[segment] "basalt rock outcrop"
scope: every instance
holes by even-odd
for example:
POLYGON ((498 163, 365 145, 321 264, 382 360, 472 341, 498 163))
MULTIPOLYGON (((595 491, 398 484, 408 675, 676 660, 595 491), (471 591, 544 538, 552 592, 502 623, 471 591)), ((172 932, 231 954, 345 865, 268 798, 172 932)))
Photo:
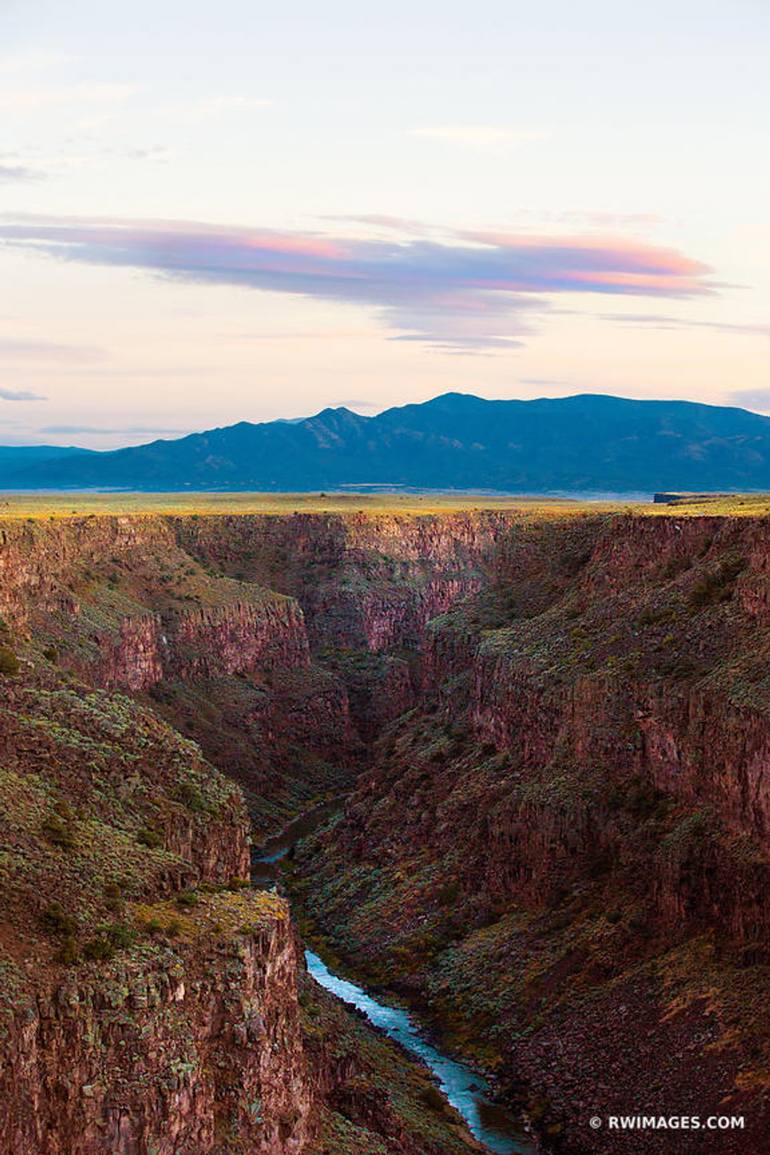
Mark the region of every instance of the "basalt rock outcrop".
POLYGON ((58 667, 96 686, 127 691, 144 699, 176 727, 200 743, 207 757, 239 779, 248 793, 254 818, 266 829, 288 819, 317 795, 336 793, 347 783, 360 742, 350 723, 347 693, 342 680, 312 664, 304 615, 296 599, 250 582, 236 580, 196 560, 177 545, 174 524, 160 516, 63 518, 51 522, 9 521, 0 530, 0 614, 20 638, 27 639, 40 661, 55 660, 58 667), (287 737, 285 718, 303 718, 287 737), (269 778, 276 789, 264 789, 269 778))
POLYGON ((454 1112, 438 1103, 428 1076, 308 983, 286 900, 248 887, 250 825, 243 792, 205 757, 193 734, 232 776, 242 778, 257 829, 275 830, 302 805, 350 781, 352 754, 360 748, 343 679, 312 657, 302 609, 294 597, 208 568, 178 546, 176 525, 161 518, 98 518, 6 523, 0 530, 0 1075, 0 1152, 16 1155, 231 1155, 237 1153, 333 1155, 466 1155, 475 1148, 454 1112))
POLYGON ((312 841, 300 858, 297 894, 320 930, 371 980, 399 986, 424 1005, 459 1044, 498 1070, 512 1100, 524 1101, 551 1144, 571 1152, 670 1152, 670 1136, 650 1130, 625 1137, 588 1127, 591 1114, 742 1115, 743 1129, 676 1136, 676 1150, 761 1155, 770 1123, 767 995, 770 988, 770 790, 770 637, 765 618, 769 524, 762 518, 578 515, 518 522, 499 542, 484 589, 431 621, 426 632, 420 705, 384 729, 374 756, 335 827, 312 841))
POLYGON ((353 718, 360 734, 369 742, 384 724, 415 704, 421 681, 420 663, 428 621, 484 587, 499 546, 515 516, 508 512, 481 511, 417 516, 390 514, 312 514, 178 518, 173 523, 180 546, 198 560, 238 579, 252 581, 296 598, 302 608, 312 650, 325 666, 344 679, 353 718))
POLYGON ((552 1149, 579 1155, 670 1155, 670 1135, 650 1130, 623 1137, 588 1127, 590 1115, 742 1115, 742 1129, 676 1134, 678 1153, 764 1155, 770 1116, 770 824, 770 527, 764 518, 571 512, 557 509, 506 513, 84 518, 6 522, 0 528, 0 766, 4 774, 2 846, 6 1049, 24 1078, 4 1069, 10 1110, 0 1148, 57 1155, 98 1150, 172 1152, 453 1153, 469 1149, 455 1119, 419 1108, 431 1099, 410 1066, 389 1083, 382 1070, 394 1057, 305 982, 284 901, 245 890, 236 880, 247 871, 246 804, 260 840, 321 799, 354 788, 339 820, 300 850, 294 893, 309 921, 361 974, 417 1000, 456 1046, 493 1070, 509 1101, 524 1106, 552 1149))

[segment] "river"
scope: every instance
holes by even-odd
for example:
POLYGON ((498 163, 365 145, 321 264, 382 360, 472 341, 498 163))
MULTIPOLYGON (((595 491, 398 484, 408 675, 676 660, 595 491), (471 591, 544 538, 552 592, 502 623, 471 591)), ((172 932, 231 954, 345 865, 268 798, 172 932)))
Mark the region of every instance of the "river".
MULTIPOLYGON (((535 1155, 539 1148, 518 1119, 492 1099, 489 1084, 473 1068, 448 1056, 431 1043, 413 1013, 375 997, 356 984, 334 974, 323 960, 311 950, 305 950, 305 958, 309 973, 320 985, 364 1014, 371 1024, 384 1032, 427 1066, 432 1072, 443 1094, 464 1119, 472 1135, 490 1151, 502 1155, 535 1155)), ((265 841, 252 855, 252 878, 255 885, 267 888, 276 885, 280 876, 281 863, 300 839, 317 829, 340 808, 340 800, 319 805, 293 821, 279 834, 265 841)))

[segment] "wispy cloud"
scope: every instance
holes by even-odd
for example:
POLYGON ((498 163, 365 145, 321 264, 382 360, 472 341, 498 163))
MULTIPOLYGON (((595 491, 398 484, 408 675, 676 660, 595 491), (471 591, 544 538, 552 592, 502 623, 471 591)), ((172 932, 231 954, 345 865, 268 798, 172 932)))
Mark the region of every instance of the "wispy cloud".
POLYGON ((435 232, 441 232, 425 222, 412 218, 408 218, 385 214, 325 214, 317 219, 355 225, 359 224, 398 233, 416 236, 428 236, 435 232))
POLYGON ((45 340, 31 340, 0 337, 0 359, 13 360, 28 359, 78 363, 99 361, 105 358, 104 351, 94 347, 72 345, 45 340))
POLYGON ((711 291, 708 266, 677 251, 623 238, 495 233, 473 231, 457 232, 440 241, 426 238, 363 239, 303 232, 231 227, 191 222, 0 217, 0 241, 71 261, 137 268, 197 283, 226 284, 372 307, 384 324, 400 338, 421 340, 444 349, 509 348, 518 338, 532 332, 534 318, 548 310, 551 298, 567 292, 665 298, 691 297, 711 291))
POLYGON ((81 424, 53 424, 37 429, 40 434, 73 435, 78 434, 101 435, 156 435, 160 434, 183 435, 188 433, 189 429, 157 427, 142 425, 128 425, 116 427, 104 427, 81 424))
POLYGON ((406 129, 407 135, 487 151, 496 151, 505 150, 518 145, 544 140, 549 135, 542 130, 524 129, 514 127, 483 124, 444 124, 406 129))
POLYGON ((246 112, 271 107, 274 103, 272 99, 242 95, 214 95, 195 102, 196 110, 205 114, 218 114, 232 112, 246 112))
POLYGON ((531 214, 541 220, 559 224, 594 228, 604 230, 651 228, 662 224, 664 219, 659 214, 644 212, 631 212, 623 213, 598 210, 564 210, 547 212, 538 211, 531 214))
POLYGON ((42 174, 27 166, 18 164, 14 164, 0 163, 0 183, 5 183, 28 182, 37 180, 41 178, 42 174))
POLYGON ((0 111, 17 112, 31 111, 56 107, 83 105, 103 105, 123 102, 136 92, 136 88, 130 85, 114 83, 80 83, 76 84, 0 88, 0 111))
POLYGON ((377 403, 361 399, 340 399, 330 401, 329 406, 333 408, 340 407, 348 408, 354 410, 377 411, 381 409, 382 405, 377 403))
POLYGON ((527 386, 555 388, 574 388, 576 387, 574 382, 564 378, 543 376, 530 377, 520 378, 520 383, 527 386))
POLYGON ((737 323, 676 317, 662 314, 601 314, 599 319, 633 327, 641 327, 659 330, 682 330, 703 329, 725 333, 770 338, 770 324, 737 323))
POLYGON ((757 388, 755 389, 747 389, 732 391, 728 396, 729 400, 735 405, 764 413, 770 413, 770 388, 757 388))
POLYGON ((0 399, 12 402, 22 402, 41 401, 46 400, 46 396, 27 390, 19 390, 0 387, 0 399))
POLYGON ((69 138, 65 146, 58 150, 46 150, 35 148, 26 148, 19 151, 17 156, 0 158, 0 181, 35 181, 82 171, 87 168, 112 167, 116 161, 123 161, 158 164, 167 163, 174 155, 169 148, 161 144, 142 146, 121 145, 111 140, 104 140, 84 135, 69 138))

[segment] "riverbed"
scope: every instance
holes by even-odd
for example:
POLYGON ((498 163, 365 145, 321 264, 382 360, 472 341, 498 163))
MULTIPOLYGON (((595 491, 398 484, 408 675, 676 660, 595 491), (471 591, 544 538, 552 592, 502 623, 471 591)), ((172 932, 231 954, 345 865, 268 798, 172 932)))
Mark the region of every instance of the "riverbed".
MULTIPOLYGON (((442 1093, 464 1119, 472 1135, 490 1151, 502 1155, 536 1155, 538 1146, 519 1120, 492 1099, 487 1081, 469 1066, 448 1056, 431 1043, 413 1013, 384 1001, 355 984, 333 973, 325 962, 313 951, 305 949, 305 958, 309 973, 319 984, 346 1003, 361 1011, 373 1026, 381 1030, 427 1066, 435 1077, 442 1093)), ((252 878, 255 885, 270 889, 279 882, 281 863, 300 839, 317 829, 340 809, 340 800, 336 800, 319 805, 291 822, 281 833, 266 841, 252 856, 252 878)))

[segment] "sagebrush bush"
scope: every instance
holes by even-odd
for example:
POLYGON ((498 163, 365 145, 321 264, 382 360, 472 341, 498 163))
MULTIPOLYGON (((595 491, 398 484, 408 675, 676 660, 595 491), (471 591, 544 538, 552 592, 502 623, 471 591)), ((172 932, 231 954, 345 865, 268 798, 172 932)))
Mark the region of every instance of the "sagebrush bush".
POLYGON ((51 933, 64 935, 68 938, 74 936, 78 928, 77 918, 67 913, 59 903, 53 903, 44 910, 40 920, 44 929, 51 933))
POLYGON ((76 847, 76 838, 72 824, 59 814, 55 813, 48 816, 42 824, 42 832, 52 845, 65 849, 70 849, 76 847))
POLYGON ((14 651, 8 646, 4 645, 0 645, 0 674, 8 676, 14 676, 19 673, 20 666, 19 661, 14 651))
POLYGON ((64 940, 56 956, 56 960, 65 965, 71 965, 77 962, 80 956, 77 942, 74 936, 67 936, 64 940))
POLYGON ((82 957, 87 960, 94 961, 108 961, 114 957, 116 946, 109 937, 105 935, 99 935, 85 942, 82 948, 82 957))
POLYGON ((159 833, 153 829, 148 827, 143 827, 137 833, 136 838, 139 843, 151 849, 156 849, 162 847, 162 839, 159 833))

